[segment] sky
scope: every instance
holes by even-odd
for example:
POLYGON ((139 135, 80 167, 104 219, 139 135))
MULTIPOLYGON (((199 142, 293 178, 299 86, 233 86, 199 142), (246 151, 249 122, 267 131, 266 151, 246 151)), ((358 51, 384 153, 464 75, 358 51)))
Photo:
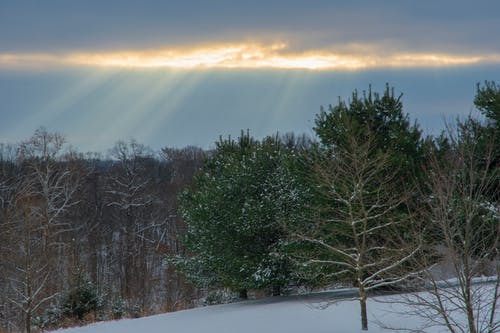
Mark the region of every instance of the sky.
POLYGON ((17 142, 29 138, 39 126, 65 134, 70 143, 81 151, 105 151, 117 141, 133 138, 155 149, 193 145, 209 148, 220 136, 235 135, 248 128, 255 137, 288 132, 313 134, 314 119, 320 108, 349 97, 354 89, 382 91, 387 82, 403 95, 404 110, 427 134, 436 134, 444 128, 444 121, 474 112, 473 101, 477 82, 500 79, 500 18, 500 2, 495 0, 374 1, 270 0, 237 1, 221 0, 118 1, 80 0, 0 0, 0 142, 17 142))

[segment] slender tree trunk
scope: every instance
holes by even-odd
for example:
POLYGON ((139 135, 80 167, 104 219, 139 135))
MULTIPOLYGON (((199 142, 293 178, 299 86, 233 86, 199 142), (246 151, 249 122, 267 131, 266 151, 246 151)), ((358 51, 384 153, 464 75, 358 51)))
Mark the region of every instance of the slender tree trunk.
POLYGON ((467 315, 469 330, 470 333, 476 333, 475 319, 473 306, 472 303, 471 288, 470 279, 466 278, 465 295, 465 304, 467 315))
POLYGON ((363 286, 360 286, 359 290, 360 294, 360 298, 361 316, 361 322, 362 330, 368 330, 367 310, 367 303, 366 305, 367 296, 366 292, 363 286))
POLYGON ((28 232, 28 237, 25 238, 25 245, 27 249, 27 254, 25 259, 25 263, 26 279, 25 277, 27 302, 26 306, 25 327, 26 333, 31 333, 31 323, 33 300, 33 295, 31 273, 31 254, 29 241, 30 235, 28 232))
MULTIPOLYGON (((31 333, 31 321, 32 313, 31 315, 31 310, 30 308, 26 311, 25 324, 25 329, 26 333, 31 333)), ((27 305, 30 306, 32 305, 27 305)))

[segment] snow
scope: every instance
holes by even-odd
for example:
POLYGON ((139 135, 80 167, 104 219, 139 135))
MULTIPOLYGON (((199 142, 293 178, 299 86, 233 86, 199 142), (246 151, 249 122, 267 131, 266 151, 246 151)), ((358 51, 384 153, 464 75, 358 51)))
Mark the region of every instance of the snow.
MULTIPOLYGON (((140 318, 96 323, 83 327, 61 330, 57 333, 95 333, 99 332, 114 333, 139 333, 146 332, 151 333, 160 332, 191 333, 195 332, 212 333, 286 333, 300 333, 307 332, 322 333, 367 332, 360 329, 360 307, 358 301, 348 300, 338 300, 326 307, 325 297, 308 297, 292 296, 290 297, 278 297, 221 305, 211 306, 140 318)), ((394 303, 395 297, 399 296, 382 296, 368 299, 369 332, 375 333, 392 331, 384 327, 412 329, 425 325, 425 319, 417 316, 405 315, 405 305, 394 303)), ((442 326, 424 329, 429 333, 445 332, 442 326)))
MULTIPOLYGON (((188 332, 219 333, 296 333, 309 332, 322 333, 367 332, 361 330, 359 301, 347 298, 356 296, 356 289, 346 288, 304 295, 273 297, 264 299, 220 305, 216 305, 140 318, 100 322, 86 326, 53 331, 59 333, 157 333, 171 332, 180 333, 188 332)), ((425 309, 412 308, 405 304, 412 295, 395 295, 371 297, 367 303, 369 333, 392 332, 396 329, 432 333, 448 332, 443 326, 433 327, 425 326, 430 324, 420 312, 425 309)), ((474 279, 474 284, 481 287, 484 292, 493 294, 498 276, 492 277, 478 277, 474 279)), ((465 315, 454 313, 456 323, 466 323, 465 315)), ((420 292, 418 297, 429 298, 428 292, 420 292)), ((456 281, 452 279, 447 281, 447 286, 454 285, 456 281)), ((439 317, 432 316, 433 322, 440 322, 439 317)))

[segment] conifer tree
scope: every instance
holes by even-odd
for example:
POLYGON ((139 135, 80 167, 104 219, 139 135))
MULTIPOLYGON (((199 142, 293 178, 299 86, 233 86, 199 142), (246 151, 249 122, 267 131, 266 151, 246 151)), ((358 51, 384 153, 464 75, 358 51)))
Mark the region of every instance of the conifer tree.
POLYGON ((396 97, 394 90, 387 84, 383 94, 372 92, 371 86, 361 94, 356 90, 352 93, 350 101, 339 100, 336 106, 329 105, 328 110, 322 108, 316 118, 314 130, 319 138, 323 148, 329 149, 346 144, 352 135, 356 135, 359 142, 365 142, 370 136, 374 145, 373 154, 382 153, 389 153, 391 157, 390 164, 394 170, 399 170, 401 182, 406 181, 418 174, 423 157, 421 133, 416 123, 412 125, 407 114, 403 112, 402 94, 396 97), (348 122, 350 128, 345 127, 348 122))
POLYGON ((261 142, 254 139, 247 133, 242 133, 238 140, 228 139, 219 141, 213 154, 205 163, 201 171, 195 178, 194 185, 180 196, 181 212, 188 226, 184 238, 184 244, 191 257, 178 257, 174 260, 187 276, 197 284, 206 287, 213 286, 226 287, 240 292, 240 296, 245 297, 247 289, 255 289, 273 287, 275 293, 279 293, 279 287, 286 283, 290 274, 289 265, 286 258, 277 253, 278 244, 285 234, 281 223, 284 214, 289 214, 294 205, 282 195, 283 187, 280 182, 284 180, 285 162, 290 151, 277 137, 266 138, 261 142))

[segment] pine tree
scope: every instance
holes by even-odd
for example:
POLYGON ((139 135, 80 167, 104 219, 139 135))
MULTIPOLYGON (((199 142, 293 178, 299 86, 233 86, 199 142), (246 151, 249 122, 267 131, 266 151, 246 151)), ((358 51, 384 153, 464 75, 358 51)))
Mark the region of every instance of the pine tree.
POLYGON ((188 227, 183 239, 185 247, 191 256, 174 259, 178 266, 197 284, 204 287, 215 286, 228 287, 240 293, 243 298, 247 290, 273 287, 275 294, 290 278, 290 268, 286 257, 278 254, 278 244, 284 236, 284 230, 281 222, 290 211, 290 201, 284 200, 282 184, 285 162, 291 151, 276 137, 267 138, 260 142, 254 139, 247 133, 243 133, 237 140, 230 139, 218 141, 214 154, 208 159, 195 179, 193 186, 181 195, 180 202, 182 215, 188 227))
MULTIPOLYGON (((482 163, 482 167, 485 167, 485 157, 488 151, 492 150, 491 162, 491 172, 499 173, 500 167, 500 85, 492 81, 487 81, 482 85, 478 84, 474 103, 476 107, 486 118, 486 123, 482 124, 478 121, 470 118, 461 125, 475 128, 474 135, 479 144, 479 148, 477 156, 482 163)), ((493 189, 500 187, 500 178, 497 174, 496 180, 488 191, 491 200, 500 200, 500 194, 493 189)))
POLYGON ((394 89, 387 84, 382 95, 372 91, 371 87, 360 95, 356 89, 353 93, 349 102, 340 99, 335 106, 330 105, 326 111, 323 106, 316 118, 314 130, 319 138, 322 146, 327 149, 346 145, 353 135, 360 142, 364 142, 370 137, 374 142, 373 155, 381 152, 390 154, 391 158, 390 165, 400 173, 401 182, 405 181, 419 173, 421 163, 423 159, 421 132, 416 123, 412 125, 407 114, 403 113, 402 95, 395 96, 394 89))

